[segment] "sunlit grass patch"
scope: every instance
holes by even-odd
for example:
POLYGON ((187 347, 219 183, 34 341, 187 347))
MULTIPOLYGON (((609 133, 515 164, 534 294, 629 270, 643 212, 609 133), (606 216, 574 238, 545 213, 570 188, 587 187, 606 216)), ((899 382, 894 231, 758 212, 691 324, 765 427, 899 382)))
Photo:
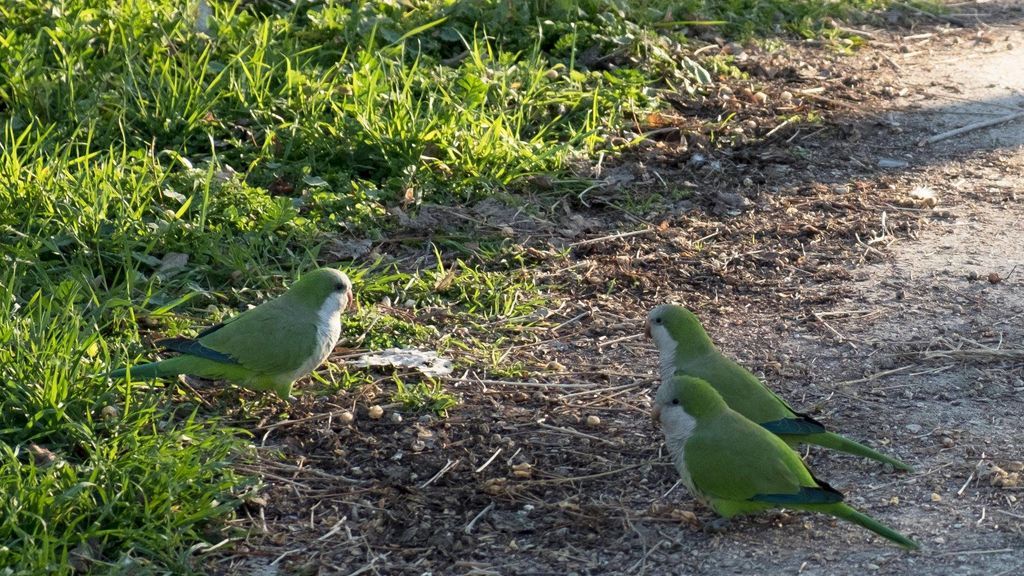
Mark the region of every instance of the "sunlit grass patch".
POLYGON ((216 520, 230 514, 252 481, 234 472, 232 462, 244 457, 245 437, 214 419, 197 419, 193 413, 177 413, 159 405, 159 397, 141 389, 126 389, 102 377, 104 364, 117 344, 107 340, 88 307, 92 295, 68 283, 37 290, 25 300, 11 295, 19 287, 17 275, 9 273, 0 278, 0 371, 0 490, 5 496, 0 504, 0 564, 28 573, 63 572, 70 566, 101 572, 113 567, 154 566, 186 572, 191 563, 189 550, 198 542, 221 538, 216 520))

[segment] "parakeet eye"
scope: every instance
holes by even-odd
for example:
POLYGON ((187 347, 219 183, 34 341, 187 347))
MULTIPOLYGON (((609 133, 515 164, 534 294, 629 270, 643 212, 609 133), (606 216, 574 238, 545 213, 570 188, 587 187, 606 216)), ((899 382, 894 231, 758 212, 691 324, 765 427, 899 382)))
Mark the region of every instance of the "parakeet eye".
POLYGON ((343 291, 347 290, 347 285, 341 282, 340 282, 336 284, 335 289, 337 291, 343 291))
POLYGON ((675 398, 671 400, 673 405, 677 405, 679 404, 679 400, 675 398))
POLYGON ((662 318, 660 317, 656 317, 653 321, 657 324, 662 324, 662 318))

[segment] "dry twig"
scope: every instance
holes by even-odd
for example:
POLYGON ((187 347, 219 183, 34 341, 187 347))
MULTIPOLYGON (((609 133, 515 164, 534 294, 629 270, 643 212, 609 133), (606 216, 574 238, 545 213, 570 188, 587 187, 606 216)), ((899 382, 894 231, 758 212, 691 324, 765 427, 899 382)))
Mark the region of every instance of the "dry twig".
POLYGON ((989 127, 1024 117, 1024 111, 1019 112, 977 122, 955 129, 944 132, 919 141, 917 146, 923 146, 936 143, 968 132, 989 127))

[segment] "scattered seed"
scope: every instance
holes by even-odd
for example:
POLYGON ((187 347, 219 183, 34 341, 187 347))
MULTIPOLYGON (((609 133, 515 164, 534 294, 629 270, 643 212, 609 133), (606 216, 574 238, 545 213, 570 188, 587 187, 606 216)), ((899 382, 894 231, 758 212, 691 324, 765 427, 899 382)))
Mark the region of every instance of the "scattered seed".
POLYGON ((692 511, 675 509, 669 514, 673 519, 683 523, 695 525, 699 523, 696 515, 692 511))
POLYGON ((505 484, 506 480, 503 478, 493 478, 486 481, 483 486, 484 492, 492 496, 500 494, 505 490, 505 484))
POLYGON ((600 426, 601 422, 600 418, 596 415, 588 415, 586 419, 586 425, 591 427, 595 427, 600 426))
POLYGON ((512 466, 512 472, 514 477, 522 479, 527 479, 532 477, 532 465, 528 463, 520 463, 512 466))
POLYGON ((1005 473, 1004 475, 994 476, 990 479, 990 484, 995 487, 1008 488, 1017 488, 1020 484, 1020 473, 1013 472, 1015 473, 1005 473))
POLYGON ((345 410, 338 415, 338 418, 341 423, 346 425, 351 424, 354 420, 354 416, 352 412, 345 410))
POLYGON ((368 408, 368 416, 372 419, 380 419, 384 414, 384 410, 380 405, 374 405, 368 408))

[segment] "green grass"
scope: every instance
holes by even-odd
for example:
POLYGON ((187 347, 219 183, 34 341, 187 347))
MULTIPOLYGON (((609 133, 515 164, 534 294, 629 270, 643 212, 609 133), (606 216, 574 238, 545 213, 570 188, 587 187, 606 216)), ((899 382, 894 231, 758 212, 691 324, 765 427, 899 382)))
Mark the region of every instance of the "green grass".
MULTIPOLYGON (((202 571, 202 546, 224 540, 223 522, 257 480, 234 473, 233 464, 247 456, 247 433, 160 390, 98 378, 110 368, 145 356, 152 337, 191 332, 277 294, 298 273, 331 259, 324 247, 337 238, 380 239, 398 226, 393 207, 413 213, 421 202, 453 203, 529 189, 532 175, 553 175, 551 196, 577 193, 590 184, 568 174, 571 162, 616 152, 611 139, 633 129, 633 119, 661 106, 657 92, 666 86, 699 91, 712 74, 731 74, 727 63, 690 60, 690 36, 708 28, 732 38, 781 32, 829 35, 823 18, 876 7, 882 2, 586 0, 364 2, 214 2, 205 21, 194 2, 135 0, 122 3, 30 0, 0 5, 0 261, 0 560, 1 574, 202 571)), ((341 263, 354 279, 363 311, 347 319, 345 340, 361 347, 417 346, 474 353, 485 370, 513 377, 523 368, 505 362, 501 350, 546 298, 513 245, 451 233, 438 244, 436 263, 417 271, 405 265, 341 263), (407 313, 380 313, 373 306, 386 297, 407 313), (445 324, 445 336, 420 318, 445 324)), ((454 399, 438 382, 405 377, 393 399, 413 410, 452 411, 454 399)), ((325 393, 369 381, 362 373, 343 368, 304 388, 325 393)), ((624 198, 626 204, 641 207, 650 199, 624 198)))

